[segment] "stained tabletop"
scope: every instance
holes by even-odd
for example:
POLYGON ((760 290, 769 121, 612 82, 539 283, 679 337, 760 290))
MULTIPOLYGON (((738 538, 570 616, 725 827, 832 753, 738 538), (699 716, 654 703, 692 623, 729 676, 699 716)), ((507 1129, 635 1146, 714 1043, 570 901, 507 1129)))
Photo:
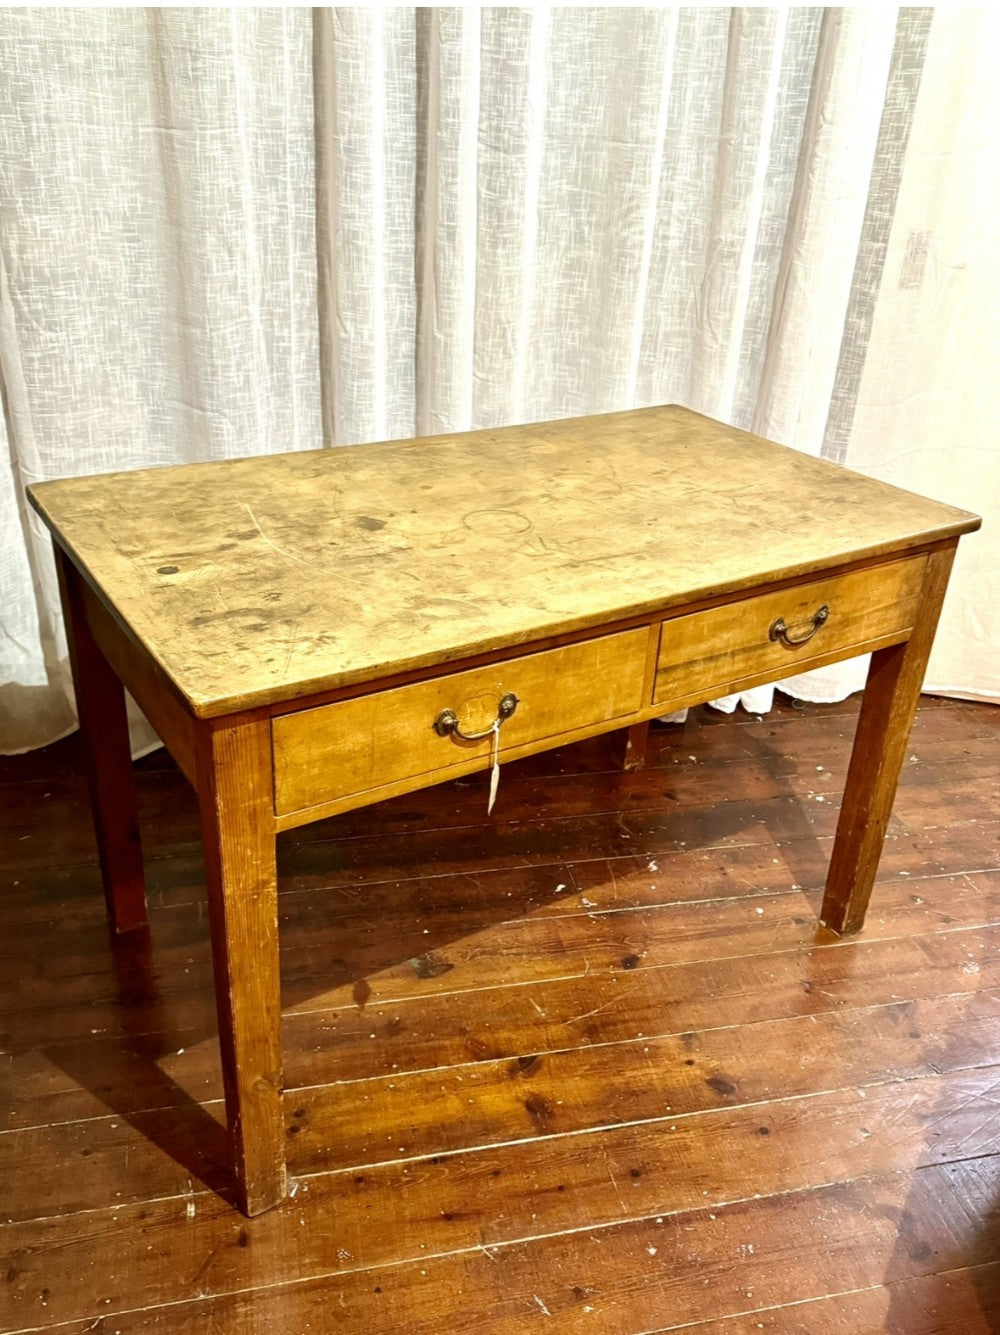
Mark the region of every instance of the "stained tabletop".
POLYGON ((32 503, 117 617, 133 631, 199 716, 214 716, 576 630, 801 573, 913 547, 978 527, 976 517, 672 406, 452 435, 39 482, 28 490, 32 503))

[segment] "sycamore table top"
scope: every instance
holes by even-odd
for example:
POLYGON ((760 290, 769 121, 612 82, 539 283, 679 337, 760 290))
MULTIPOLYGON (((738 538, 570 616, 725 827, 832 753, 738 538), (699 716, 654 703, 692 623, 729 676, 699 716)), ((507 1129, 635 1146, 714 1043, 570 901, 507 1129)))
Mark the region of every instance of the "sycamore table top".
POLYGON ((979 527, 977 517, 731 428, 680 407, 672 406, 444 436, 150 469, 38 483, 29 489, 31 502, 110 608, 144 645, 199 716, 214 716, 607 623, 843 563, 905 550, 979 527))

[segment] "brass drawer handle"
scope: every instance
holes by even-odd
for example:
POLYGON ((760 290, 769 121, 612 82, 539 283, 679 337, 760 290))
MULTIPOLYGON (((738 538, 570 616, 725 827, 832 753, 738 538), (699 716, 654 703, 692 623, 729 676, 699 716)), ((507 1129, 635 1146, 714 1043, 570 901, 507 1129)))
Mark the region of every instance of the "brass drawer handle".
POLYGON ((440 736, 445 737, 450 735, 468 742, 476 742, 485 739, 495 733, 506 719, 514 714, 519 700, 514 693, 507 693, 499 701, 496 721, 485 730, 473 733, 466 733, 461 730, 458 717, 452 709, 445 709, 434 722, 434 728, 440 736))
POLYGON ((800 634, 793 634, 783 618, 778 618, 770 627, 769 638, 772 642, 780 640, 787 646, 794 647, 805 643, 812 638, 829 617, 829 609, 828 605, 822 605, 813 615, 804 632, 800 634))

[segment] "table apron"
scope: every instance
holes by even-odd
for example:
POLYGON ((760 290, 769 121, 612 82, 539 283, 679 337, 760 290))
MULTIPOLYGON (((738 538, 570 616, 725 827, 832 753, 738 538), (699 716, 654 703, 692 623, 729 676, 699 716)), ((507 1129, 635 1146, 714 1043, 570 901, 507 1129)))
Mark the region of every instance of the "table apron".
POLYGON ((493 736, 470 742, 436 733, 434 723, 446 709, 458 717, 462 731, 488 731, 506 695, 517 697, 515 712, 499 724, 498 757, 505 763, 548 749, 641 722, 680 707, 786 677, 906 640, 916 617, 927 558, 923 553, 878 565, 755 591, 704 610, 651 618, 645 626, 533 652, 521 648, 506 660, 278 715, 272 719, 276 828, 286 829, 483 769, 493 762, 493 736), (786 633, 773 633, 777 622, 786 633))

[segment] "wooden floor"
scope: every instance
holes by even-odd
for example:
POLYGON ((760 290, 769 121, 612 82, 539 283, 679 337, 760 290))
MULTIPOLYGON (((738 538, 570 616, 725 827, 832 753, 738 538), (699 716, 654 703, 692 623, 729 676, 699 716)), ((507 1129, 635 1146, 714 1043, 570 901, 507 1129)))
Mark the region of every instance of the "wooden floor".
POLYGON ((1000 709, 925 698, 913 737, 869 923, 861 938, 839 942, 815 921, 856 707, 780 707, 764 720, 695 710, 687 724, 655 731, 644 772, 620 772, 620 735, 505 767, 494 818, 485 818, 486 778, 463 781, 295 831, 281 845, 288 1148, 296 1195, 276 1211, 248 1222, 220 1198, 222 1142, 209 952, 194 798, 162 752, 139 763, 152 930, 109 944, 74 740, 0 766, 0 1330, 338 1333, 581 1332, 622 1335, 687 1328, 736 1335, 772 1332, 976 1335, 1000 1326, 1000 709))

